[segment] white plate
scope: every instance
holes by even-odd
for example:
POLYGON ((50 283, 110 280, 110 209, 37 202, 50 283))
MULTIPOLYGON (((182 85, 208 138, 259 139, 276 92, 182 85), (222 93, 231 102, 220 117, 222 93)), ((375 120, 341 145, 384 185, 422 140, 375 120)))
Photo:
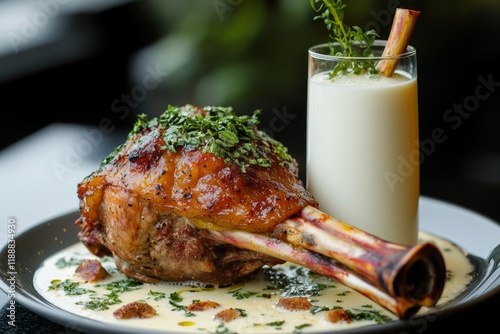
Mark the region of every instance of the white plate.
MULTIPOLYGON (((500 225, 485 217, 455 205, 426 197, 420 197, 420 229, 449 240, 461 247, 469 256, 476 269, 476 276, 465 292, 450 303, 435 311, 410 320, 403 320, 340 331, 334 333, 399 333, 410 328, 420 321, 425 321, 429 315, 442 316, 470 308, 500 293, 500 225)), ((32 311, 72 330, 96 333, 136 333, 136 329, 119 326, 113 326, 69 313, 54 306, 43 298, 34 287, 33 278, 35 272, 45 258, 78 241, 77 234, 79 228, 73 225, 79 213, 74 212, 35 226, 16 237, 16 301, 32 311)), ((0 252, 0 288, 8 294, 9 288, 8 249, 6 245, 0 252)), ((143 333, 160 333, 155 330, 143 333)), ((164 333, 175 334, 167 329, 164 333)))

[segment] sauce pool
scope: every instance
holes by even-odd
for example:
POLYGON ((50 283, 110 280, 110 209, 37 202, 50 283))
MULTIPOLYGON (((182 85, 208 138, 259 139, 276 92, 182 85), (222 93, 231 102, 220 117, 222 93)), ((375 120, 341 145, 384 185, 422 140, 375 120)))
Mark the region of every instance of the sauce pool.
MULTIPOLYGON (((112 258, 97 258, 90 253, 82 243, 77 243, 48 257, 37 270, 34 276, 34 286, 47 301, 65 311, 110 325, 149 330, 162 330, 173 333, 308 333, 341 330, 396 321, 397 317, 370 299, 332 279, 314 273, 305 268, 289 263, 269 268, 264 268, 250 281, 230 287, 208 287, 198 284, 175 284, 171 283, 151 284, 141 283, 128 278, 117 270, 112 258), (117 319, 112 315, 115 310, 133 301, 143 301, 154 307, 158 315, 145 319, 117 319), (93 283, 87 282, 75 274, 75 268, 85 259, 98 259, 110 274, 106 279, 93 283), (307 296, 312 305, 310 310, 288 310, 275 306, 281 297, 307 296), (342 307, 355 316, 351 322, 341 322, 333 323, 325 320, 325 310, 342 307), (229 308, 237 309, 240 316, 231 321, 225 322, 213 319, 216 313, 229 308), (188 311, 187 306, 197 301, 216 301, 220 306, 202 311, 188 311)), ((442 252, 448 273, 443 293, 435 308, 440 307, 451 301, 467 288, 473 277, 474 267, 462 250, 452 242, 421 231, 418 240, 434 242, 442 252)), ((429 312, 434 308, 421 308, 418 314, 429 312)))

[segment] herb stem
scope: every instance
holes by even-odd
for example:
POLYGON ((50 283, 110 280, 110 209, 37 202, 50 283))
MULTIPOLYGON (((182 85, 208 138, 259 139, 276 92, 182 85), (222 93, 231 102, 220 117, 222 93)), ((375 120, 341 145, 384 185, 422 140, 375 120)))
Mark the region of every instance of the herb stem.
POLYGON ((349 37, 342 19, 340 19, 337 9, 328 1, 325 1, 325 3, 329 9, 330 13, 332 13, 333 16, 335 20, 336 24, 340 29, 342 33, 342 36, 338 38, 340 38, 342 42, 340 43, 343 45, 347 48, 349 53, 352 53, 352 50, 349 44, 349 40, 348 39, 349 37))
MULTIPOLYGON (((347 6, 340 0, 310 0, 311 7, 317 12, 323 11, 321 15, 314 17, 314 19, 322 19, 327 26, 327 30, 331 31, 330 36, 340 46, 338 51, 330 43, 330 55, 345 57, 357 57, 359 52, 365 57, 372 56, 371 48, 375 40, 379 35, 373 30, 369 30, 365 32, 358 26, 349 26, 344 23, 344 10, 347 6), (356 48, 353 46, 356 42, 356 48)), ((365 61, 339 61, 330 74, 330 79, 339 74, 346 74, 350 73, 359 74, 363 74, 367 73, 371 75, 378 73, 373 62, 365 61)))

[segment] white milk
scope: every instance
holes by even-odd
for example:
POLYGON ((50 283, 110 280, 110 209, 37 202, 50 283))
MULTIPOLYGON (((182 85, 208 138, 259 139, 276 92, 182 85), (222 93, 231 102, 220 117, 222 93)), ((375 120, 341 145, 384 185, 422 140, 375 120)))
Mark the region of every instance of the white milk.
POLYGON ((356 75, 337 76, 332 83, 324 72, 309 77, 308 87, 307 186, 319 203, 319 208, 330 215, 389 241, 407 244, 416 244, 418 233, 419 162, 417 79, 410 79, 406 76, 396 74, 390 78, 382 76, 374 78, 356 75))

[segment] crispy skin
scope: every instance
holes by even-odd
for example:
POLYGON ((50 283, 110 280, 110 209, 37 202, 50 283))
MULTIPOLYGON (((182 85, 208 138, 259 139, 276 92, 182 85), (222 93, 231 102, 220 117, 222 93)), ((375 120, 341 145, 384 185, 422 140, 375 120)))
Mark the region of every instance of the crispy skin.
POLYGON ((109 186, 115 186, 125 189, 150 203, 158 213, 172 212, 185 217, 201 227, 215 228, 238 229, 258 233, 271 231, 275 225, 298 212, 307 205, 318 206, 310 193, 306 191, 298 176, 298 168, 295 162, 281 161, 279 157, 272 153, 263 153, 273 161, 273 167, 249 166, 244 173, 239 166, 231 162, 226 163, 216 155, 185 147, 175 152, 167 152, 161 148, 165 145, 161 135, 162 131, 153 130, 137 135, 130 139, 119 155, 105 167, 78 185, 78 195, 81 201, 81 216, 77 223, 85 230, 90 229, 99 219, 99 210, 105 190, 109 186))
POLYGON ((297 162, 282 161, 278 154, 264 151, 260 146, 256 148, 272 162, 272 167, 249 166, 244 173, 240 166, 232 162, 225 162, 216 155, 186 146, 173 152, 162 149, 165 144, 162 137, 164 129, 156 128, 146 128, 141 132, 129 138, 120 151, 108 164, 85 179, 78 186, 78 196, 80 200, 80 217, 75 223, 82 228, 79 237, 91 252, 98 256, 113 255, 118 268, 128 276, 146 282, 171 281, 196 281, 221 285, 233 284, 248 279, 264 265, 274 265, 285 261, 254 252, 242 249, 204 237, 199 228, 241 230, 259 233, 267 233, 285 219, 298 212, 307 205, 318 206, 311 194, 306 191, 298 177, 297 162))
POLYGON ((256 252, 238 248, 203 237, 202 233, 184 217, 170 212, 159 214, 149 202, 120 187, 108 186, 103 193, 103 198, 99 207, 99 221, 89 233, 82 231, 79 236, 89 250, 101 253, 104 247, 113 255, 118 269, 128 276, 144 282, 155 283, 162 281, 190 281, 222 285, 228 285, 250 279, 256 271, 266 264, 272 265, 284 262, 256 252), (94 236, 101 233, 99 238, 94 236))

